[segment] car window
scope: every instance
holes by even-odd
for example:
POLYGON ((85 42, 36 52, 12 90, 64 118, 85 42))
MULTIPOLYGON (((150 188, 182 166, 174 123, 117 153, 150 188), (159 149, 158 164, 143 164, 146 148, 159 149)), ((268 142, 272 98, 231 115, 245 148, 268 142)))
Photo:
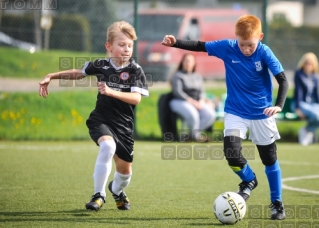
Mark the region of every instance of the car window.
POLYGON ((165 34, 169 34, 173 35, 177 37, 179 30, 181 24, 183 19, 183 16, 179 15, 145 15, 141 14, 143 15, 139 15, 138 22, 138 39, 140 40, 149 41, 153 41, 162 40, 165 34))

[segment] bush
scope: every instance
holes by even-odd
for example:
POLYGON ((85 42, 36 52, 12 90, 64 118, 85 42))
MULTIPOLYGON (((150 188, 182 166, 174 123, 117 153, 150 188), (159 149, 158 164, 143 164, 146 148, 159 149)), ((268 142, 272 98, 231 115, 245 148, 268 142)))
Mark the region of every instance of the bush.
MULTIPOLYGON (((53 17, 53 22, 52 27, 50 31, 50 49, 63 49, 77 51, 91 51, 92 49, 91 45, 90 28, 89 24, 86 18, 80 15, 73 14, 69 15, 65 15, 53 17)), ((32 43, 36 43, 34 33, 35 28, 33 15, 31 14, 20 16, 22 15, 11 15, 5 14, 2 16, 1 27, 1 31, 14 38, 20 40, 32 43)))
POLYGON ((269 28, 269 45, 277 57, 281 62, 284 68, 292 70, 296 69, 297 64, 302 55, 307 52, 314 52, 319 57, 319 49, 318 42, 319 38, 318 27, 310 26, 293 27, 288 24, 279 23, 272 23, 269 28))
MULTIPOLYGON (((90 139, 85 123, 87 118, 94 107, 97 93, 95 89, 88 91, 74 91, 52 92, 46 99, 39 97, 37 93, 0 93, 0 139, 5 140, 85 140, 90 139)), ((149 140, 162 140, 161 135, 157 112, 157 103, 159 96, 163 93, 168 92, 165 90, 151 91, 151 97, 143 98, 140 104, 136 108, 136 127, 138 139, 149 140)), ((278 127, 283 141, 297 141, 297 134, 298 130, 305 122, 296 121, 294 122, 278 122, 278 127)), ((215 122, 214 129, 223 129, 223 122, 215 122)), ((224 92, 224 89, 213 90, 218 96, 224 92)))

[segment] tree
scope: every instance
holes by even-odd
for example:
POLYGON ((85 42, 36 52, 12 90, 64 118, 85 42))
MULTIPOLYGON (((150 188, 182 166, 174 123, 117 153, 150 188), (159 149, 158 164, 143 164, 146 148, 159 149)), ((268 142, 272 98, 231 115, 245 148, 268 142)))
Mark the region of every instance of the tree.
POLYGON ((97 0, 87 1, 70 0, 66 1, 59 1, 58 9, 58 13, 64 13, 83 14, 88 20, 90 24, 91 35, 92 45, 92 52, 103 53, 105 52, 104 44, 106 40, 106 30, 108 26, 116 20, 116 9, 114 1, 110 0, 97 0))

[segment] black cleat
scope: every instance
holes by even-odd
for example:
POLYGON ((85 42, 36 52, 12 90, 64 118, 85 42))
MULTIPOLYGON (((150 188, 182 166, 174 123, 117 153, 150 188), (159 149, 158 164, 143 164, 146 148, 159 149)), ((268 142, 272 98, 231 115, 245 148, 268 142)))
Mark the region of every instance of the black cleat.
POLYGON ((111 192, 114 199, 116 203, 117 208, 120 210, 129 210, 130 208, 130 204, 129 200, 124 191, 121 192, 120 195, 117 195, 112 192, 112 185, 113 181, 111 181, 108 186, 109 191, 111 192))
POLYGON ((105 202, 105 197, 101 196, 100 193, 96 193, 96 194, 92 196, 91 200, 87 203, 86 204, 86 209, 90 210, 94 210, 97 211, 102 207, 105 202))
POLYGON ((238 194, 243 197, 244 200, 247 201, 249 199, 251 191, 255 188, 257 187, 258 183, 256 177, 255 175, 255 177, 252 181, 248 182, 244 181, 239 184, 239 189, 237 193, 238 194))
POLYGON ((270 209, 271 207, 271 219, 276 220, 284 220, 286 217, 283 203, 281 201, 277 200, 276 201, 271 203, 269 207, 270 209))

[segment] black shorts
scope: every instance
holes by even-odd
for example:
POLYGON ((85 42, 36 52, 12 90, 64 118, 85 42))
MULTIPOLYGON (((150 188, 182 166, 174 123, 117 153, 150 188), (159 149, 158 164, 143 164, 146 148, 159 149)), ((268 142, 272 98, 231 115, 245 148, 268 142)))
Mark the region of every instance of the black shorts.
POLYGON ((112 136, 116 144, 116 149, 115 154, 121 159, 127 162, 132 162, 133 160, 133 152, 134 154, 133 148, 134 144, 133 135, 131 134, 118 134, 120 133, 115 134, 114 130, 113 130, 108 126, 105 124, 98 122, 93 121, 91 120, 87 120, 86 122, 87 128, 88 126, 90 136, 95 143, 99 146, 98 141, 99 138, 103 136, 112 136))

